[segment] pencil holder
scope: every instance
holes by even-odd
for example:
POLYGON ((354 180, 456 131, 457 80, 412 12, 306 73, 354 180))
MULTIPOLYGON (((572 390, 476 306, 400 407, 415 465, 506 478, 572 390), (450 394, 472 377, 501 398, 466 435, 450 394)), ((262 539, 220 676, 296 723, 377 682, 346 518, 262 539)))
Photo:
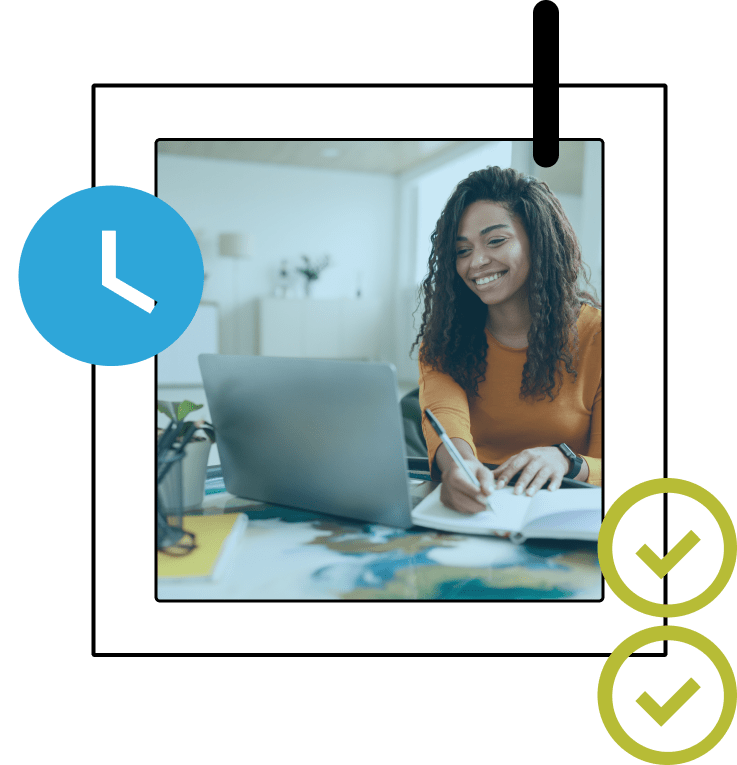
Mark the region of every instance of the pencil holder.
POLYGON ((157 464, 157 548, 162 549, 177 544, 184 534, 183 523, 184 508, 183 504, 182 461, 185 455, 184 450, 176 445, 158 455, 157 464))
POLYGON ((204 500, 205 482, 208 460, 212 443, 208 440, 196 440, 192 438, 182 449, 176 462, 159 483, 159 487, 164 503, 173 507, 179 507, 185 513, 201 508, 204 500))

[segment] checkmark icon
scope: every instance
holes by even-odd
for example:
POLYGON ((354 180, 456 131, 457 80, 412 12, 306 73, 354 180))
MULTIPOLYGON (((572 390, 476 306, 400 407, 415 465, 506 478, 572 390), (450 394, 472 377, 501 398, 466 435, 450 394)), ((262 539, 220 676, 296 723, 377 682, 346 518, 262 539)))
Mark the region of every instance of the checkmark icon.
POLYGON ((661 579, 673 569, 694 547, 701 540, 693 531, 689 531, 662 559, 645 543, 636 553, 639 558, 661 579))
POLYGON ((699 690, 700 686, 690 677, 679 690, 668 700, 661 707, 647 692, 643 692, 636 701, 648 715, 653 718, 661 727, 699 690))

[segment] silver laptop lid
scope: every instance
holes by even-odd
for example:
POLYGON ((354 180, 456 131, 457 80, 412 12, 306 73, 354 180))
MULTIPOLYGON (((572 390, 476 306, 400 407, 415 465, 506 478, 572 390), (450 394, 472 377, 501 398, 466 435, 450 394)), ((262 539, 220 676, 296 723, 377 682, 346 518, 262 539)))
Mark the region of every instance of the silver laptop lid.
POLYGON ((387 364, 325 360, 201 354, 199 362, 212 421, 215 428, 226 490, 236 496, 403 528, 412 526, 402 421, 394 366, 387 364))

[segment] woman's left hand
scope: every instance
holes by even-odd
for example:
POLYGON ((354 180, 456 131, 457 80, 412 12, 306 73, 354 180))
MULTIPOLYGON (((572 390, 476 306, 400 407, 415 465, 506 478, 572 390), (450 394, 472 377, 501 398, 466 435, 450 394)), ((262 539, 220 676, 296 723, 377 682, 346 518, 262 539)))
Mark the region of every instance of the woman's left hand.
POLYGON ((515 494, 520 494, 526 491, 527 495, 532 496, 549 481, 548 489, 552 491, 559 488, 563 478, 570 469, 570 462, 557 447, 538 447, 525 450, 507 460, 493 471, 496 482, 496 488, 503 488, 513 477, 519 473, 514 490, 515 494))

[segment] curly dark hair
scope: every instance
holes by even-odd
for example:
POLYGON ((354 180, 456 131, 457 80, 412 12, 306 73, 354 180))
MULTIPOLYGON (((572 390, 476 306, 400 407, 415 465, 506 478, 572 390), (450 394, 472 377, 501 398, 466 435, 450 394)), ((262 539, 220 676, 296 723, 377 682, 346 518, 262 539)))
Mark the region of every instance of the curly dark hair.
POLYGON ((562 382, 562 367, 575 378, 578 349, 577 320, 583 303, 601 307, 596 298, 579 287, 579 278, 589 284, 578 241, 559 201, 544 182, 511 169, 488 167, 472 173, 456 187, 445 206, 430 238, 432 244, 428 273, 418 292, 419 301, 424 301, 421 326, 412 348, 420 345, 419 357, 422 363, 449 375, 472 397, 478 396, 478 386, 485 378, 488 344, 485 333, 487 306, 469 290, 456 270, 456 235, 465 209, 476 201, 488 201, 502 205, 522 223, 529 240, 530 257, 529 300, 532 322, 528 335, 527 359, 523 371, 520 397, 534 399, 555 398, 562 382))

